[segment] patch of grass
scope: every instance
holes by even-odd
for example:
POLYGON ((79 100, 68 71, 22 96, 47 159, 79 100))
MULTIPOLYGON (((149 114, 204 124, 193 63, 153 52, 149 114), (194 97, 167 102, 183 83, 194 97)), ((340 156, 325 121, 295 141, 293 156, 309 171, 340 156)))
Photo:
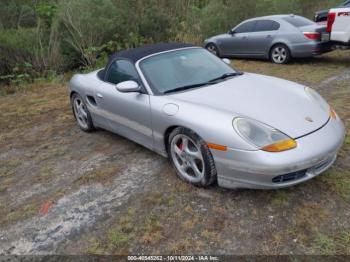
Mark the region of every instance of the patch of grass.
POLYGON ((205 229, 200 233, 201 235, 201 236, 208 240, 215 242, 216 242, 217 239, 218 241, 218 233, 211 231, 207 229, 205 229))
POLYGON ((337 246, 334 240, 328 236, 322 233, 317 233, 314 242, 314 248, 323 255, 331 255, 336 253, 336 246, 337 246))
POLYGON ((272 198, 272 203, 279 206, 284 205, 288 203, 288 193, 286 191, 280 190, 281 191, 274 192, 273 199, 272 198))
POLYGON ((311 203, 303 203, 297 207, 294 211, 295 215, 290 226, 288 230, 290 235, 295 239, 297 239, 299 244, 305 246, 310 246, 310 241, 312 241, 312 235, 317 232, 322 222, 326 220, 329 216, 328 210, 321 205, 312 201, 311 203))
POLYGON ((129 245, 131 241, 135 238, 136 234, 137 228, 134 223, 135 208, 128 208, 126 215, 121 217, 107 230, 105 235, 101 238, 91 237, 87 242, 86 252, 89 254, 112 254, 110 253, 120 254, 128 251, 129 245))
POLYGON ((86 249, 86 253, 89 254, 97 255, 101 255, 103 254, 103 250, 102 245, 97 239, 93 238, 93 239, 88 240, 88 247, 86 249))
POLYGON ((107 240, 108 244, 107 245, 109 250, 122 250, 126 248, 128 248, 129 242, 133 240, 135 237, 137 227, 135 227, 133 221, 135 213, 135 209, 129 208, 126 215, 121 217, 115 225, 111 227, 107 234, 107 240))
POLYGON ((99 167, 88 172, 75 181, 76 184, 81 185, 95 183, 108 184, 112 178, 116 176, 121 171, 123 167, 115 165, 110 163, 111 164, 106 163, 99 167))
POLYGON ((344 140, 343 146, 341 148, 339 152, 339 157, 342 158, 347 156, 350 150, 350 135, 347 134, 344 140))
POLYGON ((175 242, 173 242, 169 245, 168 250, 170 254, 182 254, 186 253, 189 249, 193 247, 193 241, 189 239, 183 239, 183 240, 175 242))
POLYGON ((21 165, 21 161, 18 159, 8 159, 10 160, 2 161, 1 160, 0 171, 0 177, 3 177, 12 175, 16 172, 16 168, 17 168, 21 165))
POLYGON ((349 231, 344 230, 346 231, 344 231, 340 233, 335 233, 334 235, 330 235, 323 232, 317 231, 313 234, 310 238, 312 242, 311 246, 311 250, 313 254, 322 255, 349 255, 350 253, 350 231, 349 231))
POLYGON ((21 207, 14 211, 8 213, 4 219, 5 220, 0 220, 0 224, 5 223, 12 223, 16 222, 20 220, 23 220, 32 216, 36 215, 38 210, 38 206, 36 204, 32 203, 31 203, 21 207))
POLYGON ((333 189, 333 191, 347 200, 350 200, 350 173, 348 170, 344 170, 339 168, 333 167, 320 177, 320 180, 328 186, 333 189))
POLYGON ((38 151, 37 155, 34 158, 35 161, 39 162, 48 160, 52 158, 56 158, 64 155, 69 151, 69 147, 68 145, 56 144, 48 144, 50 143, 43 145, 38 151))
POLYGON ((111 230, 108 235, 109 244, 111 248, 119 248, 123 247, 128 244, 129 240, 133 239, 132 238, 132 235, 129 234, 124 232, 119 228, 115 228, 111 230))
POLYGON ((151 206, 157 205, 159 206, 170 207, 174 205, 175 203, 175 198, 174 193, 169 194, 171 195, 166 195, 160 192, 152 192, 146 197, 145 202, 146 205, 151 206))
POLYGON ((350 232, 343 232, 339 237, 336 242, 337 248, 344 254, 350 254, 350 232))
POLYGON ((151 214, 146 220, 146 224, 142 227, 141 232, 143 232, 143 233, 140 239, 142 243, 147 244, 152 244, 156 243, 163 238, 163 226, 161 225, 159 217, 153 214, 151 214))
POLYGON ((198 220, 196 219, 190 218, 192 219, 189 219, 185 221, 181 224, 182 229, 186 230, 184 231, 192 230, 195 226, 198 220))
POLYGON ((11 177, 6 177, 1 180, 0 187, 0 193, 3 192, 4 192, 11 186, 12 186, 15 181, 16 181, 14 176, 9 176, 11 177))

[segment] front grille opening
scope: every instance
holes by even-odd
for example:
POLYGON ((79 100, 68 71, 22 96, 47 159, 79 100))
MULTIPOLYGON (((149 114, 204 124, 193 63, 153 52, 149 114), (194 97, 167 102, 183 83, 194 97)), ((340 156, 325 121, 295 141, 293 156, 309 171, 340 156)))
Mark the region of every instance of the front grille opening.
POLYGON ((306 170, 307 169, 295 172, 282 175, 277 176, 272 179, 272 182, 275 183, 281 183, 288 182, 300 179, 306 176, 306 170))

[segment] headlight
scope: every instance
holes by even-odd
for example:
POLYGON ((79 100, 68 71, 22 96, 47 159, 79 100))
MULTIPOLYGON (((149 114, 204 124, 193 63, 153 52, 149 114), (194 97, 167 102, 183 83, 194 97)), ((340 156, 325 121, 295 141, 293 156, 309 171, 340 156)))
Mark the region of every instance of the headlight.
POLYGON ((270 152, 279 152, 295 148, 297 145, 296 141, 292 139, 283 133, 269 126, 257 121, 249 119, 243 118, 235 118, 233 121, 233 126, 236 131, 243 139, 259 148, 259 149, 270 152))
POLYGON ((309 98, 310 99, 317 102, 321 108, 325 110, 325 111, 329 111, 330 106, 328 104, 323 98, 322 96, 318 94, 315 90, 309 87, 305 87, 305 91, 309 98))

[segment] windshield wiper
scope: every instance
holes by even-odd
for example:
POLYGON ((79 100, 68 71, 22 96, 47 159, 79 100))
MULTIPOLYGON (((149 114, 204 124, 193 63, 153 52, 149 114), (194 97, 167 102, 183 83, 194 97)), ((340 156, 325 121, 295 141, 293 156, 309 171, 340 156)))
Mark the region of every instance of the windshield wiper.
POLYGON ((243 72, 235 72, 233 73, 226 73, 216 78, 210 80, 209 82, 214 82, 218 80, 222 80, 227 78, 230 77, 236 76, 243 75, 243 72))
POLYGON ((236 72, 232 73, 226 73, 222 75, 219 77, 209 80, 209 81, 197 84, 189 85, 178 87, 174 89, 168 90, 162 93, 165 94, 175 92, 182 91, 193 88, 209 85, 212 85, 216 83, 216 81, 225 79, 229 77, 238 76, 244 74, 241 72, 236 72))
POLYGON ((169 90, 163 92, 163 94, 175 92, 182 91, 189 89, 203 86, 208 85, 215 84, 211 82, 213 81, 207 81, 209 82, 205 82, 197 84, 183 86, 179 87, 169 90))

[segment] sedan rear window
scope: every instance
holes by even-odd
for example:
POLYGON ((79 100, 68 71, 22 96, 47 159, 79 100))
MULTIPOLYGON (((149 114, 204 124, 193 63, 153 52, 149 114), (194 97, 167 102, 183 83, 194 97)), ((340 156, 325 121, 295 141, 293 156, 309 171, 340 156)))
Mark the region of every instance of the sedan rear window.
POLYGON ((300 27, 313 25, 316 24, 312 21, 303 17, 295 16, 292 16, 283 18, 283 19, 292 25, 296 27, 300 27))

